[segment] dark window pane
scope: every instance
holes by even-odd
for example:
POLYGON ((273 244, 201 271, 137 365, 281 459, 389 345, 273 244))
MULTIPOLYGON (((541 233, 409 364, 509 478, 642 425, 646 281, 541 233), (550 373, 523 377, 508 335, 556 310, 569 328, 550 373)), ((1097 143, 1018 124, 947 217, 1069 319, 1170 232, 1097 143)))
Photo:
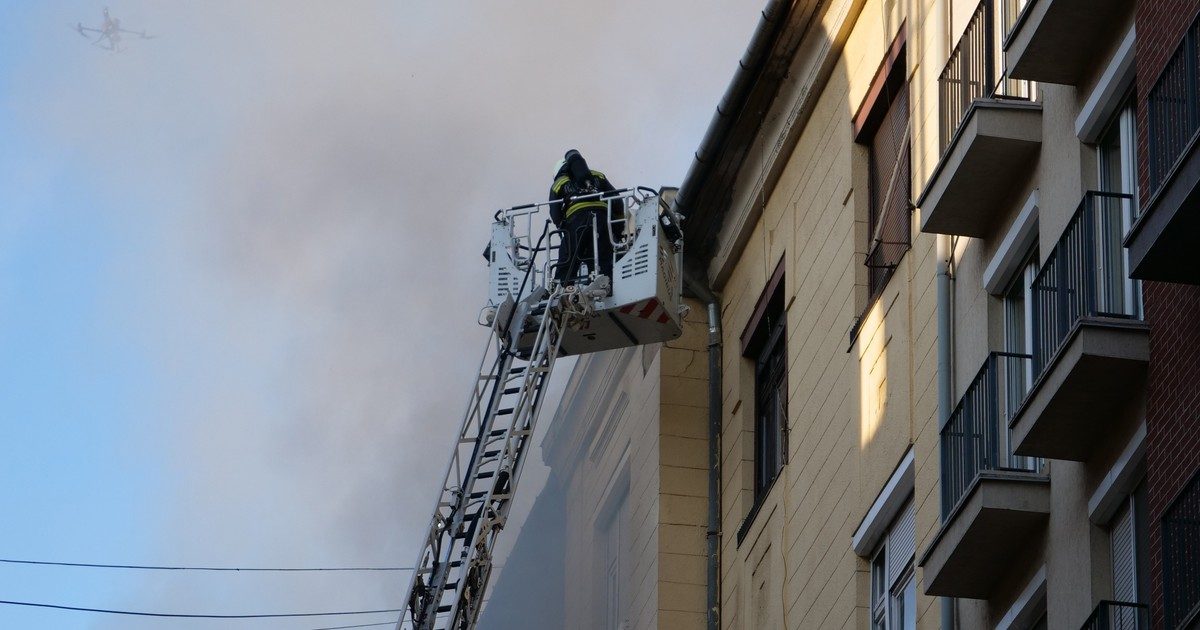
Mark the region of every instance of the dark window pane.
POLYGON ((763 344, 758 347, 755 363, 755 500, 760 498, 778 474, 786 460, 786 371, 787 365, 785 316, 781 283, 776 296, 772 296, 768 310, 761 323, 763 344))

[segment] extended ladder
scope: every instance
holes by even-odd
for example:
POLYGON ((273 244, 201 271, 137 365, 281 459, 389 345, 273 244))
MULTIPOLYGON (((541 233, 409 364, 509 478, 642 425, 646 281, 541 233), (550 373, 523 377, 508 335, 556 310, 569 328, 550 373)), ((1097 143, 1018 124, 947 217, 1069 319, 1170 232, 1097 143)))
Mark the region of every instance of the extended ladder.
POLYGON ((440 495, 410 586, 408 602, 396 629, 407 627, 422 630, 472 628, 479 613, 490 574, 495 541, 505 523, 548 380, 558 354, 567 313, 558 307, 563 293, 539 290, 515 306, 507 322, 496 316, 440 495), (537 327, 533 348, 527 353, 517 352, 514 337, 537 327))
POLYGON ((608 204, 609 225, 593 221, 592 238, 608 238, 613 246, 613 276, 608 290, 592 285, 597 265, 586 259, 589 284, 562 288, 553 279, 555 240, 563 238, 561 232, 551 230, 548 221, 539 239, 534 240, 534 218, 547 203, 528 204, 497 211, 488 250, 491 283, 486 322, 491 330, 428 531, 421 548, 397 630, 472 630, 479 615, 492 569, 495 541, 504 527, 551 373, 557 357, 671 340, 680 337, 682 313, 680 272, 682 245, 677 218, 651 189, 640 187, 592 195, 608 204))

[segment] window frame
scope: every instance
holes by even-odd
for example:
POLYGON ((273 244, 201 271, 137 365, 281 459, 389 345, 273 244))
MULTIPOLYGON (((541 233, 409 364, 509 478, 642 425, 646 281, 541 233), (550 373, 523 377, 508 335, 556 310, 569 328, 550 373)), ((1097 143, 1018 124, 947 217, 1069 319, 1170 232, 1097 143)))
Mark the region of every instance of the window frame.
MULTIPOLYGON (((1000 297, 1002 309, 1002 346, 1006 352, 1028 355, 1033 354, 1033 321, 1032 284, 1040 269, 1039 249, 1036 243, 1027 249, 1000 297)), ((1020 361, 1020 382, 1014 388, 1012 369, 1005 376, 1006 396, 1003 423, 1003 454, 1010 467, 1024 468, 1030 466, 1040 469, 1042 464, 1039 458, 1017 455, 1013 452, 1012 439, 1012 418, 1032 389, 1035 376, 1031 360, 1020 361)), ((1012 366, 1012 362, 1006 362, 1006 366, 1012 366)))
POLYGON ((869 562, 868 608, 871 630, 915 630, 915 626, 906 626, 905 600, 911 590, 915 601, 916 578, 915 573, 915 530, 910 529, 906 532, 914 538, 905 547, 911 548, 902 566, 892 566, 893 554, 889 552, 894 543, 894 537, 902 520, 910 516, 915 519, 915 498, 911 493, 893 518, 871 556, 869 562))
MULTIPOLYGON (((865 302, 855 305, 861 307, 849 330, 849 343, 853 347, 868 310, 876 303, 884 292, 900 263, 911 248, 913 205, 912 198, 912 174, 911 101, 907 106, 908 110, 904 116, 905 128, 902 153, 907 161, 907 181, 903 182, 906 194, 908 243, 896 257, 893 263, 886 265, 871 264, 880 245, 875 240, 876 226, 871 223, 877 213, 881 220, 886 209, 878 213, 875 209, 876 192, 871 184, 874 160, 872 145, 876 134, 901 91, 910 92, 907 68, 906 48, 907 22, 898 27, 898 32, 881 62, 867 92, 852 119, 853 142, 866 148, 867 189, 865 214, 858 215, 867 225, 865 251, 862 262, 866 268, 866 286, 858 285, 864 290, 865 302)), ((892 247, 904 244, 888 243, 892 247)))
POLYGON ((627 621, 632 593, 627 587, 633 563, 630 535, 631 519, 630 490, 630 473, 627 461, 622 464, 612 484, 606 489, 593 523, 593 540, 592 553, 595 564, 594 577, 592 581, 595 610, 606 627, 618 628, 627 621))
MULTIPOLYGON (((868 203, 866 255, 863 263, 868 267, 868 306, 876 301, 884 291, 903 257, 911 248, 912 187, 911 138, 908 131, 911 117, 908 80, 901 80, 894 88, 890 85, 894 80, 889 76, 886 96, 875 104, 883 110, 880 121, 872 128, 863 131, 858 141, 866 147, 868 156, 868 203), (905 109, 903 114, 904 128, 896 154, 880 157, 877 153, 876 140, 881 133, 895 132, 884 124, 893 113, 892 109, 902 98, 905 109), (906 205, 904 215, 908 244, 879 240, 887 230, 883 226, 890 221, 899 221, 891 214, 898 211, 899 203, 906 205), (881 247, 902 245, 903 249, 892 264, 872 264, 872 259, 881 247), (892 166, 892 173, 886 178, 887 184, 883 190, 877 185, 883 183, 877 170, 880 160, 892 166), (900 181, 891 180, 891 175, 903 176, 900 181), (903 201, 894 199, 892 195, 903 196, 903 201)), ((903 50, 896 66, 904 63, 903 50)), ((892 68, 890 72, 896 72, 898 68, 892 68)))
POLYGON ((872 630, 888 630, 888 608, 890 589, 888 582, 887 559, 887 544, 885 539, 878 547, 871 561, 871 569, 869 603, 872 630))
POLYGON ((916 630, 915 610, 915 591, 916 587, 915 568, 911 559, 905 569, 894 582, 888 596, 888 606, 889 622, 893 624, 888 630, 916 630), (908 601, 911 594, 912 602, 908 601), (911 620, 912 624, 907 623, 911 620))
MULTIPOLYGON (((1096 141, 1096 187, 1098 191, 1131 195, 1129 205, 1122 214, 1119 235, 1123 240, 1138 217, 1139 194, 1137 168, 1137 122, 1135 94, 1131 89, 1121 97, 1115 111, 1102 129, 1096 141), (1114 174, 1117 181, 1112 181, 1114 174)), ((1140 320, 1143 316, 1140 283, 1124 274, 1117 280, 1125 312, 1134 313, 1140 320)), ((1128 250, 1118 244, 1113 244, 1118 247, 1124 268, 1129 270, 1128 250)), ((1107 290, 1107 284, 1101 284, 1100 289, 1107 290)))
POLYGON ((771 328, 755 362, 754 384, 755 388, 754 420, 755 448, 755 502, 761 502, 787 462, 787 380, 786 319, 784 311, 780 310, 776 322, 768 322, 771 328))
POLYGON ((1144 477, 1135 482, 1132 489, 1123 497, 1113 513, 1108 518, 1105 528, 1108 539, 1111 565, 1110 576, 1113 599, 1130 603, 1147 603, 1150 594, 1149 557, 1149 544, 1147 494, 1147 487, 1144 477), (1117 595, 1117 552, 1113 534, 1123 518, 1128 518, 1128 541, 1131 566, 1131 574, 1133 598, 1117 595))
POLYGON ((762 504, 787 462, 788 443, 787 376, 789 361, 787 351, 787 310, 784 265, 787 256, 782 256, 763 291, 741 337, 742 356, 752 371, 753 391, 749 393, 753 404, 751 411, 753 418, 749 428, 753 434, 753 460, 749 463, 753 482, 752 505, 737 533, 738 544, 744 539, 762 504), (769 400, 775 408, 774 423, 769 426, 764 413, 764 394, 775 396, 769 400), (764 465, 768 448, 773 456, 769 472, 764 465), (768 383, 772 385, 770 391, 764 392, 768 383), (775 368, 779 369, 779 373, 767 372, 775 368))

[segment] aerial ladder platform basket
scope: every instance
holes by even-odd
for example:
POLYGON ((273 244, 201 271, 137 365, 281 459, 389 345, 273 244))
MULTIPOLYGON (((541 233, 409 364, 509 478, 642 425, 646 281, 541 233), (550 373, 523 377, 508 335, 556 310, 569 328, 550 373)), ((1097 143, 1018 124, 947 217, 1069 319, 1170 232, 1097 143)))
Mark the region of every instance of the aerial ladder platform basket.
POLYGON ((486 254, 490 273, 489 296, 479 322, 491 329, 438 499, 407 593, 404 611, 395 628, 470 630, 476 624, 493 566, 494 543, 505 524, 553 366, 558 357, 667 341, 680 337, 686 309, 681 299, 682 236, 678 218, 663 199, 663 191, 640 187, 579 197, 575 200, 599 199, 607 205, 607 212, 592 212, 591 252, 606 251, 599 239, 608 239, 613 258, 612 279, 598 278, 596 259, 583 259, 579 276, 558 281, 558 253, 565 235, 544 218, 549 203, 528 204, 496 211, 486 254))

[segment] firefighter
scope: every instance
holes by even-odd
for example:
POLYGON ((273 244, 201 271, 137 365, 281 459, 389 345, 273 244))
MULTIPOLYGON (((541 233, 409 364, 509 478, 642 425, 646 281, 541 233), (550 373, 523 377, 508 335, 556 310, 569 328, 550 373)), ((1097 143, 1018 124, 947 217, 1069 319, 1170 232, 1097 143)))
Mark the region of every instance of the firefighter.
POLYGON ((614 187, 602 172, 590 169, 579 151, 573 149, 566 152, 563 159, 558 162, 549 195, 551 218, 557 228, 563 232, 555 276, 561 286, 573 285, 582 262, 587 262, 590 271, 598 274, 592 286, 605 288, 606 292, 611 292, 613 253, 607 223, 610 219, 610 206, 623 216, 624 208, 622 199, 603 199, 603 193, 614 192, 614 187), (600 231, 593 235, 593 224, 600 231), (593 236, 597 246, 593 252, 593 236))

